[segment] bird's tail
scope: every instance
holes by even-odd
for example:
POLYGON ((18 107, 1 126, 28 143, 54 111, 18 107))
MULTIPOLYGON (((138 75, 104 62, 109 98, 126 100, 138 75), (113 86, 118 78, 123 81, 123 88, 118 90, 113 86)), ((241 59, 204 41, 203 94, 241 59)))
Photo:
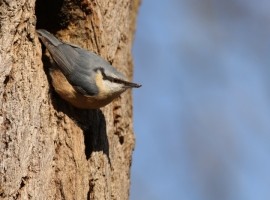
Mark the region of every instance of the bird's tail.
POLYGON ((57 38, 47 31, 43 29, 38 29, 40 30, 37 30, 38 35, 41 40, 45 46, 49 49, 49 46, 54 45, 52 46, 57 46, 63 43, 59 40, 57 38))

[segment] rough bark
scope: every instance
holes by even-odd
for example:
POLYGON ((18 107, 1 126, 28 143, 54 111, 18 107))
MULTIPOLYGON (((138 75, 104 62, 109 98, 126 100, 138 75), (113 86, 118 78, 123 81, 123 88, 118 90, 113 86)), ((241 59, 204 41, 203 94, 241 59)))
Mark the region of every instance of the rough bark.
POLYGON ((88 1, 68 0, 39 0, 35 3, 35 0, 2 0, 0 4, 0 142, 0 199, 128 199, 129 193, 131 157, 134 146, 134 140, 132 118, 132 100, 130 91, 125 93, 111 104, 99 110, 82 110, 74 108, 60 98, 54 91, 50 83, 50 78, 47 72, 50 65, 46 56, 42 56, 41 45, 35 32, 35 28, 44 28, 58 35, 62 40, 82 46, 97 53, 109 61, 128 77, 132 78, 132 66, 131 49, 134 33, 136 15, 140 0, 92 0, 88 1))

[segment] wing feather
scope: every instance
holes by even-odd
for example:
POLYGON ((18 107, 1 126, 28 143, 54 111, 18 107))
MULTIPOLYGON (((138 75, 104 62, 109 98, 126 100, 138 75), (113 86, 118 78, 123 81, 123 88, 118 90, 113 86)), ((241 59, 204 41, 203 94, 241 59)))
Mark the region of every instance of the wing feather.
POLYGON ((48 32, 44 30, 39 30, 38 32, 41 40, 48 50, 52 58, 74 88, 77 91, 85 95, 94 95, 98 93, 98 89, 95 83, 95 78, 93 72, 91 68, 91 60, 85 55, 86 51, 78 47, 67 44, 62 42, 48 32), (83 54, 75 49, 79 48, 81 51, 85 51, 83 54))

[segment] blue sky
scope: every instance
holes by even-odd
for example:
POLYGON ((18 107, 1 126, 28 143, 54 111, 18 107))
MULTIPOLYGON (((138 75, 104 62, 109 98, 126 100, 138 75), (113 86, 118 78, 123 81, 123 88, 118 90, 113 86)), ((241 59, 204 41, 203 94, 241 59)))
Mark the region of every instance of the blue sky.
POLYGON ((245 0, 171 0, 165 1, 143 0, 139 13, 137 24, 137 31, 133 51, 135 66, 134 81, 143 84, 141 88, 133 91, 134 97, 134 126, 136 138, 136 146, 133 157, 132 172, 131 200, 152 200, 177 199, 200 200, 270 200, 270 78, 270 14, 269 10, 270 2, 265 0, 257 1, 245 0))

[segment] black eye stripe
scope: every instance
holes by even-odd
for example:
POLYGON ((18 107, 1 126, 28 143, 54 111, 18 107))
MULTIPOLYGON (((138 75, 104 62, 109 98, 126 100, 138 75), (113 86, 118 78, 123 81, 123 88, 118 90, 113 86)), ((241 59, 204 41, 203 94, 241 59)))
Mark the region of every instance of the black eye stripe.
POLYGON ((129 87, 140 87, 142 86, 135 83, 133 83, 120 79, 109 76, 106 75, 104 71, 104 68, 100 67, 96 68, 95 67, 94 71, 100 71, 102 75, 103 79, 103 80, 107 80, 112 82, 122 84, 129 87))
POLYGON ((105 74, 104 69, 101 67, 99 67, 94 69, 95 72, 100 71, 102 75, 104 80, 108 80, 112 82, 119 83, 121 83, 126 82, 117 78, 112 77, 105 74))
POLYGON ((104 69, 102 67, 98 67, 94 69, 95 72, 100 71, 102 73, 104 73, 104 69))

